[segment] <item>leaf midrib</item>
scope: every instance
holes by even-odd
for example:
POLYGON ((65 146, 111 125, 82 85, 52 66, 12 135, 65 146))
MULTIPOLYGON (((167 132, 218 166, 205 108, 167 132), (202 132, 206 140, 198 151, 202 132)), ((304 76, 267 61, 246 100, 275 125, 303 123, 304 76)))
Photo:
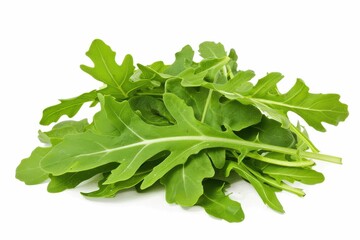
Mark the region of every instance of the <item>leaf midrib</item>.
MULTIPOLYGON (((200 142, 205 145, 204 148, 208 148, 221 147, 240 150, 246 147, 258 149, 268 150, 280 153, 289 154, 294 155, 333 162, 341 161, 336 157, 334 157, 317 153, 307 152, 300 152, 295 149, 253 142, 240 139, 236 139, 220 137, 203 136, 196 135, 194 136, 180 136, 168 137, 152 139, 145 139, 141 141, 113 148, 106 149, 90 153, 80 154, 73 157, 77 158, 87 156, 91 156, 101 154, 108 154, 114 152, 145 145, 146 146, 153 144, 162 144, 170 142, 192 142, 196 141, 200 142)), ((174 143, 173 146, 177 146, 174 143)))
POLYGON ((118 85, 120 84, 116 81, 114 76, 108 67, 108 66, 100 49, 97 45, 96 47, 98 51, 102 62, 106 70, 106 71, 116 86, 117 90, 118 88, 122 94, 126 97, 127 97, 127 95, 122 88, 122 84, 118 85))
POLYGON ((294 105, 286 104, 282 102, 279 102, 265 99, 248 97, 244 96, 240 94, 227 92, 225 91, 218 91, 221 93, 225 95, 235 96, 240 98, 243 99, 247 99, 255 103, 265 104, 269 104, 274 105, 285 107, 292 109, 304 110, 308 111, 317 112, 329 112, 342 114, 347 112, 345 111, 336 111, 332 109, 318 109, 303 107, 294 105))

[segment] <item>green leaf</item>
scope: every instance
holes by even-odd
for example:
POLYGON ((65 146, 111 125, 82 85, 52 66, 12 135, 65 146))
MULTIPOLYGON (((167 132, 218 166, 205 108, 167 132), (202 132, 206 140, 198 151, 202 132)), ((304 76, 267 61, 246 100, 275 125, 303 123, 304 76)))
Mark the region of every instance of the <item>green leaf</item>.
POLYGON ((106 180, 110 174, 110 172, 102 174, 105 176, 98 182, 99 189, 95 191, 87 193, 81 193, 84 195, 88 197, 104 197, 108 198, 115 197, 117 193, 123 190, 131 188, 138 185, 144 178, 153 168, 153 167, 165 158, 167 156, 160 153, 151 158, 148 162, 141 166, 139 170, 130 178, 126 180, 117 182, 112 184, 104 184, 106 180))
POLYGON ((173 64, 169 66, 169 68, 164 72, 167 74, 174 75, 174 76, 179 74, 179 73, 183 71, 189 67, 193 61, 194 53, 193 49, 188 45, 184 46, 181 51, 176 53, 175 55, 176 59, 173 64))
POLYGON ((268 92, 272 89, 270 88, 275 88, 276 80, 272 81, 269 83, 260 82, 253 88, 265 89, 261 91, 257 91, 252 94, 253 101, 261 103, 283 112, 285 113, 291 111, 299 115, 311 126, 320 131, 326 131, 321 122, 325 122, 329 124, 336 125, 341 121, 344 121, 348 115, 347 105, 340 102, 340 96, 336 94, 315 94, 309 93, 309 89, 301 79, 297 79, 295 84, 287 93, 275 95, 268 92))
MULTIPOLYGON (((107 116, 106 111, 99 111, 94 115, 93 122, 90 128, 91 132, 100 135, 117 136, 121 134, 121 129, 119 130, 115 124, 110 120, 109 120, 107 116)), ((105 106, 104 103, 104 96, 99 94, 98 97, 100 101, 101 107, 103 110, 105 106)))
POLYGON ((316 184, 320 183, 324 181, 324 175, 321 173, 311 169, 307 168, 282 167, 270 164, 269 164, 264 168, 262 169, 263 173, 267 174, 276 179, 279 181, 284 180, 291 182, 297 181, 301 182, 305 184, 316 184))
POLYGON ((255 85, 249 94, 253 96, 265 96, 269 93, 276 91, 276 84, 281 80, 282 80, 284 76, 280 73, 276 72, 271 72, 273 73, 269 73, 264 77, 258 80, 257 84, 255 85))
POLYGON ((169 65, 160 60, 148 65, 139 63, 135 64, 131 55, 126 55, 120 65, 115 61, 116 53, 101 40, 95 39, 86 54, 92 60, 93 66, 81 65, 81 69, 103 83, 101 88, 70 99, 60 100, 59 104, 45 109, 40 123, 46 125, 56 122, 64 115, 72 118, 87 101, 92 107, 100 103, 100 111, 95 114, 90 124, 86 121, 64 121, 57 124, 49 131, 39 131, 39 140, 52 148, 37 147, 31 155, 20 163, 16 171, 16 177, 27 184, 37 184, 50 177, 48 192, 58 192, 75 187, 83 182, 98 177, 98 190, 82 194, 89 197, 113 197, 119 192, 130 188, 140 191, 165 186, 167 202, 186 206, 200 205, 211 215, 232 222, 240 222, 245 218, 240 204, 230 199, 224 189, 227 183, 243 179, 253 186, 265 204, 279 212, 285 212, 275 193, 284 190, 304 197, 303 190, 289 185, 296 181, 308 184, 315 184, 324 181, 324 176, 312 169, 316 159, 340 164, 342 158, 321 154, 310 140, 304 126, 292 124, 288 116, 288 111, 297 114, 316 130, 325 131, 323 123, 336 125, 348 116, 347 105, 340 102, 337 94, 312 94, 300 78, 288 92, 281 94, 277 85, 284 78, 281 73, 271 72, 253 84, 254 72, 238 70, 238 56, 232 48, 228 55, 222 43, 206 42, 200 44, 199 50, 202 60, 194 62, 194 50, 188 45, 175 54, 175 61, 169 65))
POLYGON ((299 152, 294 149, 285 148, 242 140, 230 131, 221 132, 201 123, 194 118, 192 109, 186 105, 183 101, 174 95, 168 93, 163 95, 165 105, 178 124, 167 126, 157 126, 146 124, 132 110, 127 101, 117 102, 112 97, 105 97, 102 111, 106 111, 107 117, 122 135, 114 136, 100 135, 88 132, 68 136, 51 150, 41 162, 41 168, 56 176, 69 172, 74 172, 88 170, 112 162, 123 163, 111 173, 105 184, 109 184, 129 179, 146 160, 162 151, 170 151, 170 155, 153 170, 150 174, 146 176, 142 185, 143 189, 149 187, 173 168, 178 165, 185 163, 188 157, 199 152, 203 149, 220 147, 234 149, 241 152, 256 149, 261 149, 274 151, 292 155, 301 154, 305 157, 310 156, 318 158, 330 158, 320 154, 299 152))
POLYGON ((257 178, 242 164, 237 164, 234 162, 230 162, 227 166, 227 174, 228 174, 233 170, 237 173, 243 178, 247 180, 255 189, 265 204, 266 204, 273 209, 277 211, 282 213, 284 212, 283 208, 281 204, 277 198, 275 192, 275 190, 267 185, 265 185, 262 181, 257 178))
POLYGON ((140 172, 142 173, 137 173, 135 174, 130 178, 126 180, 114 183, 115 184, 103 184, 106 180, 106 178, 102 179, 99 183, 99 189, 95 191, 87 193, 81 193, 85 196, 90 197, 101 197, 110 198, 115 197, 117 193, 123 190, 131 188, 135 186, 141 182, 147 174, 147 172, 140 172))
POLYGON ((263 117, 260 123, 252 127, 253 128, 257 131, 258 137, 260 142, 274 145, 279 146, 290 147, 294 147, 296 140, 293 134, 290 130, 282 128, 280 123, 271 119, 269 119, 265 117, 263 117))
POLYGON ((226 153, 225 149, 218 148, 214 148, 212 149, 207 149, 206 154, 208 155, 212 162, 215 167, 219 169, 223 168, 225 164, 226 157, 226 153))
POLYGON ((23 159, 19 165, 16 169, 16 178, 28 185, 32 185, 41 183, 47 179, 48 179, 49 175, 47 172, 43 171, 40 167, 40 162, 51 149, 50 147, 46 148, 38 147, 31 153, 30 157, 23 159))
MULTIPOLYGON (((205 59, 200 62, 198 66, 195 70, 195 74, 198 74, 203 72, 207 72, 207 75, 209 80, 214 80, 215 77, 219 70, 224 68, 223 67, 228 63, 230 59, 229 57, 225 56, 226 57, 219 58, 215 58, 205 59)), ((186 83, 186 79, 183 79, 183 84, 185 87, 186 83)))
POLYGON ((178 166, 173 169, 169 172, 161 179, 161 183, 165 185, 166 193, 166 198, 167 202, 172 203, 176 203, 182 206, 191 206, 195 205, 199 198, 203 193, 203 189, 202 182, 204 178, 212 177, 215 173, 210 160, 207 155, 203 153, 199 153, 199 154, 191 156, 185 163, 178 166))
POLYGON ((149 67, 155 71, 161 74, 165 74, 165 71, 170 67, 167 65, 165 65, 163 61, 157 61, 153 63, 149 66, 149 67))
POLYGON ((218 180, 210 179, 203 182, 204 189, 204 193, 199 200, 197 204, 198 205, 204 208, 207 213, 217 218, 223 219, 229 222, 240 222, 244 220, 244 214, 242 209, 240 203, 230 199, 228 195, 226 195, 224 189, 225 183, 218 180))
POLYGON ((230 99, 236 99, 239 97, 235 95, 226 94, 229 92, 234 92, 242 94, 247 94, 253 88, 253 84, 249 82, 255 75, 255 74, 252 70, 248 70, 246 71, 240 71, 236 73, 236 75, 227 82, 224 84, 217 84, 212 86, 207 84, 207 86, 216 90, 220 92, 230 99))
POLYGON ((221 43, 209 42, 204 42, 200 44, 199 49, 200 56, 204 58, 205 59, 218 58, 222 58, 227 56, 226 52, 223 45, 221 43))
POLYGON ((297 143, 296 145, 297 149, 302 150, 300 151, 305 151, 308 149, 309 149, 313 152, 314 152, 318 153, 319 151, 312 141, 309 138, 309 136, 304 126, 302 126, 298 123, 296 127, 292 124, 290 126, 290 130, 296 134, 297 139, 297 143))
MULTIPOLYGON (((245 168, 252 174, 260 181, 263 183, 273 187, 276 189, 284 190, 295 194, 301 197, 305 196, 305 194, 302 189, 296 188, 289 185, 285 183, 278 179, 274 179, 274 178, 267 175, 263 174, 257 170, 259 168, 254 165, 257 165, 255 161, 250 162, 246 159, 239 165, 241 165, 245 168)), ((268 164, 263 164, 266 165, 268 164)))
POLYGON ((232 130, 237 131, 256 124, 261 121, 262 113, 254 107, 249 105, 244 105, 237 101, 229 101, 221 102, 221 94, 214 92, 210 93, 208 89, 193 87, 182 87, 179 79, 173 79, 168 81, 167 80, 166 89, 167 91, 175 94, 184 100, 188 106, 191 106, 194 110, 195 117, 199 120, 219 130, 224 126, 230 127, 232 130))
POLYGON ((88 119, 84 119, 80 121, 75 121, 69 120, 67 121, 63 121, 55 125, 54 126, 50 131, 45 132, 39 131, 39 138, 41 142, 50 144, 55 145, 63 140, 64 137, 68 135, 77 134, 85 131, 89 124, 87 120, 88 119))
POLYGON ((230 99, 235 99, 244 104, 251 104, 255 106, 260 110, 264 112, 271 118, 281 123, 284 128, 290 128, 291 124, 286 115, 287 111, 292 111, 301 117, 311 126, 320 131, 326 131, 321 122, 325 122, 336 126, 340 121, 344 121, 348 115, 347 105, 340 102, 340 96, 336 94, 315 94, 309 93, 309 89, 301 79, 298 79, 294 86, 286 94, 279 94, 276 84, 284 77, 279 73, 269 73, 267 76, 259 80, 257 84, 251 89, 249 89, 249 84, 244 81, 239 80, 235 81, 231 80, 224 84, 218 84, 210 83, 200 79, 196 79, 196 81, 182 81, 182 86, 203 86, 217 91, 230 99), (241 85, 246 84, 245 87, 241 85))
POLYGON ((158 72, 150 66, 146 66, 141 64, 137 64, 137 65, 141 71, 140 79, 146 80, 150 80, 157 81, 161 83, 170 78, 173 78, 173 76, 158 72))
POLYGON ((238 57, 238 56, 235 50, 234 49, 230 49, 229 55, 228 55, 231 60, 228 64, 229 68, 228 69, 232 72, 230 73, 235 74, 239 71, 237 69, 238 65, 237 63, 238 57))
POLYGON ((108 172, 117 167, 119 165, 115 163, 111 164, 109 164, 92 169, 89 170, 72 173, 66 173, 62 175, 58 176, 50 176, 51 181, 49 183, 47 188, 48 192, 54 193, 61 192, 67 189, 70 189, 74 188, 84 181, 87 180, 100 173, 108 172))
POLYGON ((135 90, 148 85, 150 83, 147 81, 140 81, 134 82, 130 81, 130 78, 134 72, 133 59, 131 55, 126 55, 121 65, 120 66, 116 63, 115 58, 116 54, 109 46, 105 44, 102 40, 97 39, 92 42, 89 51, 85 54, 94 62, 94 67, 84 66, 86 65, 81 65, 81 69, 96 79, 104 83, 116 91, 118 95, 123 98, 127 98, 131 92, 135 90))
POLYGON ((43 111, 43 115, 41 121, 40 119, 40 124, 43 125, 48 125, 54 122, 57 122, 61 116, 66 115, 70 118, 76 115, 77 113, 80 109, 83 104, 87 102, 93 101, 96 99, 97 95, 96 89, 92 91, 87 93, 86 93, 74 98, 60 100, 60 104, 55 105, 47 108, 43 111))
POLYGON ((189 156, 198 152, 204 148, 226 146, 238 147, 237 137, 230 133, 219 132, 214 130, 207 126, 200 123, 194 119, 192 110, 188 107, 178 98, 174 95, 170 94, 164 94, 164 100, 165 104, 177 122, 177 125, 160 127, 146 124, 133 112, 127 102, 118 103, 109 97, 105 97, 105 109, 107 116, 116 126, 121 135, 116 137, 98 135, 88 132, 66 137, 63 142, 57 145, 42 162, 42 167, 54 175, 59 175, 69 172, 84 171, 114 161, 121 163, 120 167, 113 171, 106 183, 108 184, 124 180, 130 178, 143 163, 150 157, 162 151, 170 150, 171 154, 146 177, 143 183, 144 188, 150 186, 174 167, 185 162, 189 156), (233 138, 233 141, 223 141, 228 138, 233 138), (135 129, 142 129, 141 131, 135 129))
POLYGON ((130 99, 129 102, 131 107, 146 123, 155 125, 160 126, 171 125, 169 124, 174 123, 174 120, 171 115, 166 108, 164 104, 160 99, 150 96, 138 96, 130 99))

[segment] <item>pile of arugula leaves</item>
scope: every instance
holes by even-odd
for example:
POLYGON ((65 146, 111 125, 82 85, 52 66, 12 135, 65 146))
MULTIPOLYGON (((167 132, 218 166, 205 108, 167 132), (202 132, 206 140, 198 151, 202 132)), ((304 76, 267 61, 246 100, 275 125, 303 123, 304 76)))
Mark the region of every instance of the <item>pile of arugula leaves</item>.
POLYGON ((54 125, 50 131, 39 131, 39 139, 45 145, 36 148, 28 158, 22 160, 16 171, 16 177, 27 184, 40 184, 49 178, 48 192, 58 192, 73 188, 96 175, 101 177, 96 191, 81 194, 90 197, 114 197, 122 190, 131 188, 142 191, 159 182, 165 187, 167 202, 187 206, 202 206, 208 214, 232 222, 239 222, 245 218, 240 204, 229 197, 225 190, 232 182, 243 179, 253 186, 265 204, 279 212, 284 211, 275 193, 284 190, 304 197, 304 191, 291 185, 295 180, 308 185, 324 182, 324 175, 312 169, 315 159, 341 164, 341 158, 322 154, 310 140, 304 126, 292 124, 286 114, 290 111, 296 113, 310 126, 319 131, 325 131, 323 122, 334 125, 345 120, 348 115, 347 105, 340 103, 338 94, 313 94, 300 78, 286 94, 278 91, 277 84, 284 76, 277 72, 269 73, 255 83, 251 82, 255 75, 252 70, 242 71, 237 68, 237 54, 232 48, 228 55, 221 43, 203 42, 198 48, 202 61, 194 62, 194 50, 188 45, 179 51, 173 64, 167 65, 160 61, 147 65, 138 64, 136 69, 131 55, 126 55, 120 66, 115 60, 115 52, 101 40, 94 40, 86 55, 95 63, 93 67, 81 65, 81 69, 105 85, 99 89, 84 93, 77 97, 60 101, 57 105, 45 108, 40 124, 45 125, 56 123, 64 114, 71 118, 75 116, 84 103, 91 102, 91 106, 100 105, 100 110, 95 114, 91 123, 86 119, 80 121, 66 120, 54 125))

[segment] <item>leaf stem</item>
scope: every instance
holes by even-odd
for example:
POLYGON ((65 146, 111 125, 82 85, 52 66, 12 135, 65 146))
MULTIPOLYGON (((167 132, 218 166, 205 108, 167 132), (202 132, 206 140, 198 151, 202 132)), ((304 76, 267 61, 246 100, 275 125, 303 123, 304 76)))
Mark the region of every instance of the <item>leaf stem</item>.
POLYGON ((295 194, 302 197, 306 195, 305 194, 302 190, 303 189, 295 188, 284 183, 283 182, 279 183, 277 181, 265 176, 264 176, 260 173, 254 170, 250 167, 243 163, 240 163, 245 167, 257 178, 263 182, 268 184, 272 186, 277 188, 282 189, 295 194))
POLYGON ((314 165, 314 162, 310 160, 300 161, 287 161, 275 159, 267 157, 257 154, 249 152, 249 153, 245 154, 249 157, 260 161, 281 166, 294 167, 301 167, 310 166, 314 165))
POLYGON ((299 152, 299 155, 302 157, 315 159, 329 162, 333 163, 342 164, 342 158, 334 156, 317 153, 309 152, 299 152))
POLYGON ((283 147, 260 143, 245 140, 238 138, 219 137, 215 137, 203 135, 194 135, 192 136, 179 136, 167 137, 151 139, 144 139, 138 142, 113 148, 103 150, 90 153, 82 154, 82 156, 86 156, 102 154, 111 152, 115 152, 121 150, 145 145, 158 144, 162 144, 166 142, 178 142, 191 141, 195 143, 202 144, 204 148, 225 147, 223 148, 234 149, 241 152, 245 148, 250 148, 250 150, 264 150, 297 156, 301 158, 308 158, 320 160, 334 163, 341 164, 342 159, 338 157, 318 153, 299 151, 295 149, 283 147))
MULTIPOLYGON (((209 89, 209 91, 206 101, 203 111, 201 119, 201 122, 204 123, 208 109, 211 101, 212 95, 214 90, 213 89, 209 89)), ((227 78, 227 73, 225 65, 224 64, 222 71, 223 69, 223 72, 226 78, 227 78)), ((215 78, 213 83, 216 84, 216 78, 215 78)))
POLYGON ((304 141, 306 145, 310 148, 312 152, 318 153, 319 151, 316 147, 302 132, 292 124, 290 124, 290 130, 295 133, 297 137, 298 137, 303 141, 304 141))
POLYGON ((159 93, 153 92, 137 92, 136 95, 141 96, 163 96, 164 93, 160 93, 159 91, 159 93))
POLYGON ((228 66, 230 65, 226 65, 226 68, 228 72, 230 79, 234 78, 234 75, 230 67, 228 66))
POLYGON ((201 121, 201 123, 204 123, 206 116, 210 103, 213 92, 213 89, 209 89, 209 91, 206 101, 203 111, 201 121))

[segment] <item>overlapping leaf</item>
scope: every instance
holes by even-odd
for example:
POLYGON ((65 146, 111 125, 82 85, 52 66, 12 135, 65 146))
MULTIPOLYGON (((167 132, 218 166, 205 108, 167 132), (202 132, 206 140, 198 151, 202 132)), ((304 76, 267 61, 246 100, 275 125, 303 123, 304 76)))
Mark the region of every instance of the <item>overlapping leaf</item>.
POLYGON ((229 198, 229 196, 225 194, 224 190, 225 184, 224 182, 215 180, 208 180, 204 182, 204 194, 200 199, 197 204, 203 207, 207 213, 214 216, 218 218, 224 219, 229 222, 239 222, 243 221, 244 217, 245 217, 241 206, 239 203, 229 198))
POLYGON ((60 100, 59 104, 45 109, 40 123, 46 125, 56 122, 63 116, 74 117, 85 102, 92 102, 91 107, 100 102, 100 111, 95 114, 92 121, 63 121, 53 126, 51 130, 39 131, 39 139, 45 146, 37 147, 28 158, 23 159, 16 170, 16 177, 27 184, 38 184, 50 178, 48 192, 59 192, 76 187, 82 183, 98 179, 98 190, 82 194, 88 197, 114 197, 121 191, 132 188, 142 191, 159 182, 165 187, 167 202, 186 206, 202 206, 208 214, 232 222, 240 222, 245 218, 240 204, 230 198, 225 189, 232 181, 244 180, 252 185, 264 203, 278 212, 285 212, 275 193, 283 190, 304 197, 304 191, 290 184, 296 181, 306 184, 316 184, 324 181, 324 175, 312 169, 315 159, 337 163, 341 163, 341 158, 321 154, 310 139, 304 127, 292 124, 286 113, 290 111, 295 113, 316 130, 325 131, 323 123, 336 125, 348 116, 347 105, 340 102, 338 94, 312 94, 302 80, 298 79, 294 86, 286 93, 279 93, 277 86, 284 76, 276 72, 270 73, 253 84, 254 72, 238 70, 237 54, 232 48, 228 54, 222 44, 211 42, 200 43, 199 51, 202 61, 194 62, 194 50, 188 45, 175 54, 175 61, 169 65, 159 60, 149 65, 139 64, 135 68, 132 55, 126 55, 120 65, 115 61, 116 53, 101 40, 95 39, 86 55, 93 61, 94 67, 82 65, 80 68, 104 84, 100 89, 87 92, 71 99, 60 100))
POLYGON ((200 153, 189 158, 187 162, 176 167, 170 171, 163 177, 161 181, 165 186, 166 194, 166 198, 169 203, 176 203, 183 206, 192 206, 196 204, 200 196, 203 195, 203 190, 202 181, 206 178, 212 177, 215 173, 210 160, 208 156, 204 153, 200 153))
POLYGON ((93 101, 97 98, 97 94, 95 90, 90 92, 82 94, 79 96, 74 98, 68 99, 60 100, 61 103, 47 108, 43 111, 43 115, 41 121, 40 119, 40 124, 44 125, 48 125, 59 120, 61 116, 66 115, 71 118, 71 117, 75 116, 80 109, 84 103, 93 101))
POLYGON ((186 106, 184 102, 176 96, 168 93, 164 95, 164 103, 176 121, 176 125, 164 126, 160 126, 150 125, 141 120, 139 116, 134 113, 127 102, 116 102, 112 97, 105 97, 102 111, 106 112, 107 119, 109 119, 121 134, 120 136, 112 136, 100 135, 90 132, 68 136, 51 150, 42 161, 41 167, 48 172, 56 176, 71 172, 83 171, 98 167, 111 162, 117 162, 121 163, 119 167, 112 171, 105 184, 109 184, 128 179, 133 176, 143 163, 156 154, 165 151, 170 151, 169 156, 152 171, 144 180, 142 186, 145 188, 150 186, 177 165, 184 164, 188 157, 199 152, 203 149, 215 147, 233 148, 242 151, 246 148, 251 149, 257 146, 266 148, 266 145, 257 144, 250 142, 246 142, 230 132, 222 132, 214 129, 196 120, 191 107, 186 106), (169 106, 177 106, 175 109, 169 106))

